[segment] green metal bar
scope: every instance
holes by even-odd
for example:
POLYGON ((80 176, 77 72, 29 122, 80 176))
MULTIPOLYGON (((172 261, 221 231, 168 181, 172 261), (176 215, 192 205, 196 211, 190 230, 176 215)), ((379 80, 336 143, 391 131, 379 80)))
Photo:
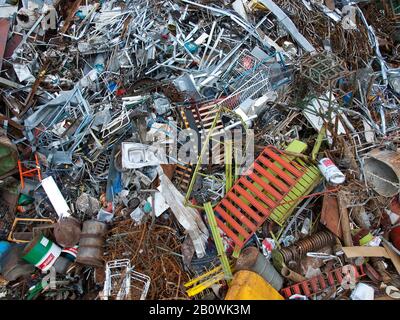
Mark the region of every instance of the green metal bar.
MULTIPOLYGON (((236 259, 238 259, 241 251, 241 248, 239 246, 235 246, 234 250, 232 254, 232 257, 236 259)), ((244 239, 245 238, 241 235, 239 235, 239 238, 242 242, 244 239)))
POLYGON ((217 181, 225 183, 225 180, 217 178, 217 177, 210 175, 199 172, 198 174, 202 176, 210 178, 217 181))
POLYGON ((225 148, 225 179, 226 177, 225 188, 227 194, 231 188, 233 184, 232 167, 232 141, 230 140, 226 141, 224 146, 225 148))
MULTIPOLYGON (((270 231, 271 236, 275 242, 276 246, 277 244, 277 249, 280 249, 281 247, 281 246, 278 241, 278 239, 272 231, 270 231)), ((281 232, 283 229, 284 228, 281 228, 281 232)))
POLYGON ((326 128, 327 127, 323 126, 320 131, 318 135, 317 139, 312 151, 312 160, 315 161, 316 161, 317 155, 321 146, 322 142, 325 137, 326 133, 326 128))
POLYGON ((208 202, 204 204, 204 209, 207 215, 208 220, 211 230, 212 234, 223 270, 225 275, 225 279, 228 280, 232 279, 232 273, 230 265, 224 249, 223 243, 221 238, 215 217, 211 202, 208 202))

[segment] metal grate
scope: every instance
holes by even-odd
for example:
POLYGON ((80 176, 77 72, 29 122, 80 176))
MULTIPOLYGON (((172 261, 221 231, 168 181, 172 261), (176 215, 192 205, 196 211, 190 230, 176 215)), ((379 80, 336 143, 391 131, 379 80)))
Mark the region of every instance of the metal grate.
MULTIPOLYGON (((320 293, 326 289, 326 288, 340 286, 343 279, 343 273, 342 268, 338 268, 328 272, 324 275, 320 275, 312 278, 308 280, 300 282, 291 286, 281 289, 280 293, 287 299, 293 295, 296 294, 304 295, 308 297, 312 295, 320 293)), ((354 266, 355 276, 357 279, 361 277, 365 276, 363 266, 358 267, 354 266)))
POLYGON ((249 170, 247 175, 242 176, 235 184, 221 201, 214 209, 219 216, 215 218, 219 227, 241 249, 246 242, 274 211, 278 206, 282 205, 282 201, 291 191, 299 181, 306 173, 307 167, 300 163, 298 159, 290 159, 281 152, 272 146, 268 146, 255 161, 249 170))

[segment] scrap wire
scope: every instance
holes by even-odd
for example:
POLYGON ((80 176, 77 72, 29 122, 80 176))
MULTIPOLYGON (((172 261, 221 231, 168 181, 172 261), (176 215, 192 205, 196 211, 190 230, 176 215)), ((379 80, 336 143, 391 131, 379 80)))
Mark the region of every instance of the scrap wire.
POLYGON ((131 256, 131 263, 136 271, 146 274, 151 278, 151 283, 147 299, 188 299, 183 284, 188 280, 188 276, 179 262, 179 255, 176 251, 180 250, 181 243, 177 236, 176 230, 168 226, 154 224, 150 236, 147 241, 143 241, 149 232, 150 223, 144 223, 136 227, 133 221, 125 221, 115 223, 115 227, 110 232, 106 247, 106 260, 108 261, 122 258, 127 256, 131 256))

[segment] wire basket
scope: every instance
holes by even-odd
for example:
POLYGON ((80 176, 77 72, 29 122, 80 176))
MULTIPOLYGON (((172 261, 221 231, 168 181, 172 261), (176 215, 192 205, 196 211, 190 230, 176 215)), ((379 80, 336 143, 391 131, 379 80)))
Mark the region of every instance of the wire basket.
POLYGON ((146 297, 150 286, 151 278, 144 274, 132 270, 129 259, 121 259, 107 262, 106 267, 106 278, 104 284, 104 294, 103 299, 107 300, 111 299, 116 300, 122 300, 126 299, 133 300, 144 300, 146 297))
POLYGON ((234 91, 240 90, 245 84, 248 85, 252 82, 249 81, 263 81, 267 78, 269 78, 270 72, 270 67, 261 62, 260 60, 255 57, 246 49, 241 51, 234 62, 232 63, 221 77, 221 79, 225 84, 225 90, 234 91))

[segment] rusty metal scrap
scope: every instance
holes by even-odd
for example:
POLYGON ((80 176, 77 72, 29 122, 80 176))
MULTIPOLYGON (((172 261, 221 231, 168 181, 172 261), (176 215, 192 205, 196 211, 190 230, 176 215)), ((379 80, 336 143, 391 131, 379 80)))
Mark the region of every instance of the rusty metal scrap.
MULTIPOLYGON (((398 254, 400 214, 399 194, 400 180, 400 14, 397 0, 356 1, 276 0, 128 0, 124 1, 30 0, 21 2, 7 1, 1 5, 0 99, 0 299, 55 300, 161 300, 226 299, 236 289, 237 270, 228 268, 246 250, 251 250, 262 267, 250 269, 271 285, 267 269, 278 278, 279 287, 274 298, 328 300, 354 299, 361 289, 379 299, 400 286, 398 254), (386 256, 347 258, 345 247, 386 249, 386 256), (340 284, 348 265, 364 266, 351 289, 340 284), (30 250, 41 248, 49 249, 39 260, 30 250), (42 282, 55 271, 55 287, 42 282)), ((255 298, 265 290, 255 290, 255 298)))
POLYGON ((178 259, 181 245, 174 229, 165 225, 155 225, 150 229, 150 222, 139 226, 134 226, 133 222, 129 221, 120 221, 110 230, 106 244, 105 260, 108 261, 126 257, 130 257, 131 264, 135 266, 135 270, 143 273, 147 275, 151 278, 151 283, 148 295, 148 299, 188 299, 183 285, 189 278, 178 259))

